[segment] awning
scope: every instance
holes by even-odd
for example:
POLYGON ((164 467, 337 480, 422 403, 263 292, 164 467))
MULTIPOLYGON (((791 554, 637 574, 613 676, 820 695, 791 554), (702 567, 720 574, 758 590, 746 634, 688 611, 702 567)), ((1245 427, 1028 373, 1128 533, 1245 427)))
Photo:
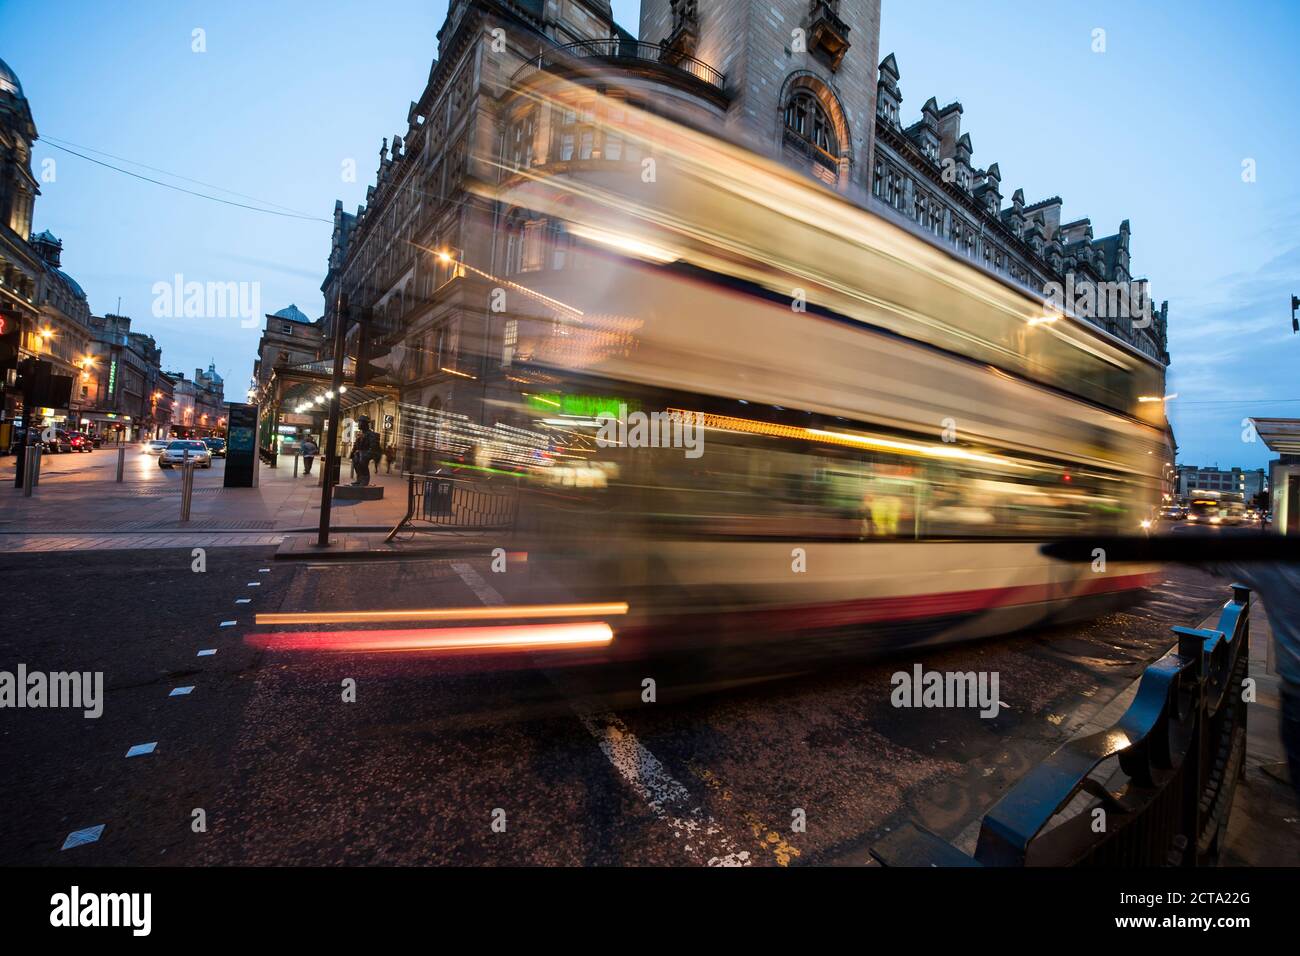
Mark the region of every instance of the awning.
POLYGON ((1300 419, 1262 418, 1250 418, 1258 435, 1270 450, 1283 455, 1300 455, 1300 419))

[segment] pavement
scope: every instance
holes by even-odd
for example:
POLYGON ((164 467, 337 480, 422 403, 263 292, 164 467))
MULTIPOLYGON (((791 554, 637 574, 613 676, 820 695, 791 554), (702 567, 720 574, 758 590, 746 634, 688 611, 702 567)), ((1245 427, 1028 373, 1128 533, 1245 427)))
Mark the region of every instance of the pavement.
MULTIPOLYGON (((180 522, 181 471, 160 469, 157 459, 133 444, 127 446, 123 483, 116 483, 117 447, 108 445, 89 453, 43 455, 42 477, 29 498, 13 486, 15 458, 0 458, 0 550, 25 552, 94 549, 257 546, 283 543, 295 533, 313 534, 319 525, 321 493, 318 466, 310 476, 295 472, 293 458, 282 458, 277 468, 260 464, 258 488, 223 488, 225 459, 215 459, 211 470, 196 470, 189 522, 180 522)), ((372 483, 383 487, 385 497, 378 501, 333 501, 330 527, 346 534, 350 549, 380 547, 384 536, 403 517, 407 496, 405 479, 396 474, 372 474, 372 483)), ((406 552, 428 543, 424 538, 385 549, 406 552)), ((344 482, 349 478, 346 464, 342 471, 344 482)))

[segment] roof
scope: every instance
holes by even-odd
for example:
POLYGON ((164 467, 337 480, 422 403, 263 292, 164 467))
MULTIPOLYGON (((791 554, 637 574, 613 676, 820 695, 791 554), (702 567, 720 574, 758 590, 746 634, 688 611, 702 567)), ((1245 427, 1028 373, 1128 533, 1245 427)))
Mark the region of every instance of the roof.
POLYGON ((300 310, 293 303, 285 308, 273 313, 271 317, 283 319, 305 324, 311 324, 312 320, 310 319, 300 310))
POLYGON ((1254 418, 1250 418, 1258 435, 1270 450, 1285 455, 1300 455, 1300 419, 1254 418))
POLYGON ((1 58, 0 61, 0 93, 9 93, 19 98, 25 98, 22 89, 21 84, 16 74, 1 58))
POLYGON ((84 299, 87 298, 86 294, 76 281, 71 278, 67 273, 61 270, 53 270, 77 297, 84 299))

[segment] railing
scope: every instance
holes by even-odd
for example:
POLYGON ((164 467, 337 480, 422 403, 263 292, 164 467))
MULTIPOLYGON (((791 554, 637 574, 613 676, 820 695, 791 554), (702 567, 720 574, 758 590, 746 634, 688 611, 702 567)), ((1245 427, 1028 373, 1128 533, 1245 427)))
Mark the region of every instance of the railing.
POLYGON ((1210 866, 1217 858, 1237 780, 1243 775, 1247 710, 1241 694, 1248 667, 1250 590, 1234 584, 1232 599, 1225 604, 1216 629, 1172 628, 1178 636, 1178 647, 1148 667, 1143 674, 1134 700, 1114 727, 1072 739, 1032 770, 993 806, 983 818, 973 860, 925 828, 910 824, 871 848, 872 857, 886 866, 976 865, 993 866, 1210 866), (1108 779, 1097 772, 1106 763, 1108 779))
POLYGON ((261 461, 273 468, 277 467, 278 456, 277 452, 272 448, 268 448, 263 446, 259 446, 259 456, 261 461))
POLYGON ((598 59, 613 63, 634 64, 638 62, 651 62, 682 72, 720 91, 725 91, 725 75, 708 64, 692 56, 650 43, 616 37, 605 39, 591 39, 568 44, 546 51, 531 59, 515 74, 516 79, 529 68, 539 70, 566 59, 598 59))
POLYGON ((400 531, 471 530, 512 530, 518 513, 518 486, 511 481, 503 482, 465 479, 440 475, 410 474, 408 478, 408 502, 405 515, 384 540, 391 541, 400 531), (432 527, 419 527, 414 522, 422 522, 432 527))

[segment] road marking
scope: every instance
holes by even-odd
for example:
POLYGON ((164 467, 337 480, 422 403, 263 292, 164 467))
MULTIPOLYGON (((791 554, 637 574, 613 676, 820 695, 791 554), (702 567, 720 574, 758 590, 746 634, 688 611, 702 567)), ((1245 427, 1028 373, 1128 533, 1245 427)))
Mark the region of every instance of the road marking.
POLYGON ((486 582, 470 564, 462 562, 456 562, 451 565, 452 569, 460 576, 463 581, 485 605, 503 605, 505 601, 498 591, 486 582))
POLYGON ((149 742, 147 743, 134 745, 128 749, 125 755, 128 758, 153 753, 157 745, 157 742, 149 742))
POLYGON ((193 685, 188 686, 178 687, 171 690, 168 696, 171 697, 186 695, 190 694, 195 689, 193 685))
MULTIPOLYGON (((699 805, 692 805, 690 792, 667 771, 662 764, 635 736, 615 714, 598 711, 569 700, 581 723, 590 732, 613 767, 647 804, 654 815, 668 824, 676 838, 683 839, 686 852, 710 866, 748 866, 751 862, 750 852, 739 849, 722 831, 720 826, 699 805)), ((485 605, 504 605, 505 599, 471 565, 456 561, 450 566, 485 605)))
POLYGON ((107 825, 102 824, 70 832, 62 845, 61 850, 65 850, 98 841, 107 825))
POLYGON ((248 582, 247 587, 256 587, 261 586, 261 582, 248 582))
POLYGON ((251 603, 251 598, 239 598, 241 599, 236 599, 235 604, 246 604, 251 603))
POLYGON ((271 570, 271 568, 260 568, 258 569, 259 573, 269 573, 271 570))
POLYGON ((578 718, 596 740, 601 750, 620 775, 647 804, 654 815, 668 824, 676 838, 684 839, 684 850, 695 857, 705 859, 707 866, 748 866, 751 862, 750 852, 740 849, 725 834, 713 818, 692 801, 689 791, 669 774, 657 758, 644 747, 616 715, 609 713, 593 713, 578 710, 578 718))
POLYGON ((219 624, 221 628, 236 626, 237 622, 236 620, 229 620, 227 621, 223 621, 219 624))
POLYGON ((217 653, 217 649, 202 649, 195 655, 199 657, 206 656, 212 656, 217 653))

